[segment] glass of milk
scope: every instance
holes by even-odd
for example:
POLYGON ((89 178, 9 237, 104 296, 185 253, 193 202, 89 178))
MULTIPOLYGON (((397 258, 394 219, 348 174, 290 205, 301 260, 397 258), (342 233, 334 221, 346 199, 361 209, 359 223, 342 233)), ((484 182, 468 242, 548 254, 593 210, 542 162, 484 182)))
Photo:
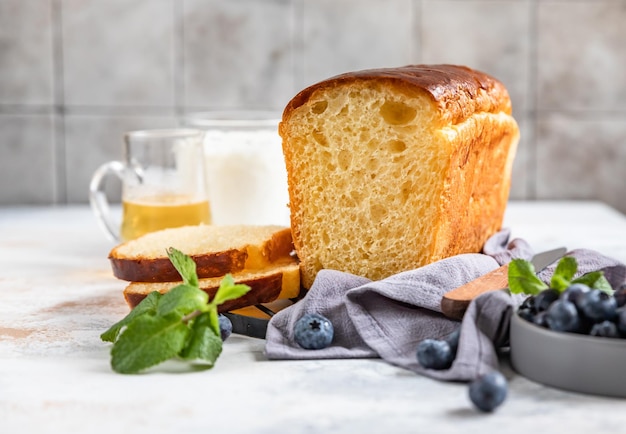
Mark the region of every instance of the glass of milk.
POLYGON ((219 225, 245 224, 250 225, 290 225, 289 203, 286 171, 281 139, 278 133, 279 114, 273 112, 251 111, 235 111, 231 112, 200 112, 187 114, 182 122, 187 126, 205 130, 204 145, 207 189, 212 212, 213 223, 219 225))

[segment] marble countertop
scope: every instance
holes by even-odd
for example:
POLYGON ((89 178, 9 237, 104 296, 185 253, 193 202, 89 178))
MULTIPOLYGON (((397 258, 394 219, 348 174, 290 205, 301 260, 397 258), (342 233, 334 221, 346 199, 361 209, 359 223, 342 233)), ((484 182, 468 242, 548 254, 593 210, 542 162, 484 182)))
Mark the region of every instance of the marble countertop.
MULTIPOLYGON (((268 361, 263 355, 264 341, 235 334, 225 342, 224 351, 213 370, 198 372, 182 372, 176 363, 167 363, 147 374, 131 376, 115 374, 109 367, 109 345, 101 342, 98 335, 129 312, 122 296, 123 283, 112 276, 106 255, 113 245, 102 236, 88 207, 0 208, 0 432, 4 434, 20 433, 167 433, 171 432, 262 433, 494 432, 626 432, 625 400, 578 394, 542 386, 517 375, 503 359, 501 368, 510 381, 508 399, 494 414, 481 414, 473 409, 464 384, 437 382, 374 359, 307 361, 268 361)), ((506 211, 505 226, 513 229, 513 236, 526 238, 537 251, 565 245, 569 248, 591 248, 626 262, 626 216, 598 202, 512 202, 506 211)))

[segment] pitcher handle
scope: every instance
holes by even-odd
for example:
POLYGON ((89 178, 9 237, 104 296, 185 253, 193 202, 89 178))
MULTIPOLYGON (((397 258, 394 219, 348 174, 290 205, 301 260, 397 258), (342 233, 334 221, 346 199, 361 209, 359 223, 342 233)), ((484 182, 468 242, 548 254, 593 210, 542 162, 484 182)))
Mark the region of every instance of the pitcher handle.
POLYGON ((117 242, 121 240, 119 227, 114 224, 111 218, 111 213, 109 203, 105 192, 103 188, 105 179, 111 174, 116 175, 119 179, 123 181, 125 166, 121 161, 111 161, 100 166, 94 173, 90 182, 89 191, 90 204, 100 227, 112 241, 117 242))

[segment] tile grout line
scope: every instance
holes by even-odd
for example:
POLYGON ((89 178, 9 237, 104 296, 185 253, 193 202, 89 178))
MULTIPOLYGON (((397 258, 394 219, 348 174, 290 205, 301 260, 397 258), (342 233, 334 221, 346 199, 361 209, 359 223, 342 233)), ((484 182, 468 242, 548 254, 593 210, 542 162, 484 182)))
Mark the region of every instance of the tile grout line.
POLYGON ((67 195, 67 179, 66 172, 67 168, 66 159, 65 122, 63 53, 62 10, 61 0, 52 0, 52 43, 54 100, 53 100, 54 150, 54 193, 53 204, 66 204, 68 200, 67 195))

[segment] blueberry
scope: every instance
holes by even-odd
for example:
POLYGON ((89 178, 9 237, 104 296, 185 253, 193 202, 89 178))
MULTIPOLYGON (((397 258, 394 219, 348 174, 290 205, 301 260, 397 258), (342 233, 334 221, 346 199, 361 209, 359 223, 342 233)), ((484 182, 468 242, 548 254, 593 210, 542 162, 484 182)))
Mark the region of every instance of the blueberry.
POLYGON ((518 311, 518 315, 523 319, 530 322, 534 322, 534 318, 535 314, 531 309, 526 308, 524 309, 519 309, 518 311))
POLYGON ((578 305, 583 315, 592 322, 600 322, 606 320, 612 320, 615 316, 617 307, 615 299, 603 291, 597 289, 593 289, 581 296, 578 305))
POLYGON ((590 291, 590 287, 584 284, 578 283, 577 284, 573 284, 566 288, 561 295, 561 299, 569 301, 573 303, 577 306, 581 296, 585 293, 590 291))
POLYGON ((616 324, 610 321, 606 320, 599 323, 594 324, 591 329, 589 335, 602 337, 617 338, 619 337, 619 333, 616 324))
POLYGON ((617 315, 616 322, 618 330, 622 336, 626 338, 626 306, 621 308, 617 310, 617 315))
POLYGON ((546 314, 546 321, 549 328, 556 331, 567 332, 577 332, 580 328, 580 320, 575 304, 569 301, 560 299, 551 304, 546 314))
POLYGON ((538 313, 532 317, 532 322, 536 325, 537 325, 541 327, 548 328, 547 317, 547 311, 543 311, 538 313))
POLYGON ((444 339, 450 346, 452 352, 454 357, 456 355, 460 338, 460 327, 458 327, 458 328, 446 336, 445 335, 444 339))
POLYGON ((519 307, 519 309, 527 309, 531 312, 535 312, 535 297, 531 295, 531 296, 526 297, 522 303, 519 307))
POLYGON ((454 360, 454 355, 450 345, 446 340, 426 339, 417 344, 417 359, 421 366, 427 369, 441 370, 449 368, 454 360))
POLYGON ((621 285, 618 289, 614 291, 613 295, 616 301, 617 306, 620 307, 626 305, 626 283, 621 285))
POLYGON ((535 308, 537 312, 541 312, 546 311, 551 304, 559 298, 560 294, 556 289, 550 288, 542 291, 535 296, 535 308))
POLYGON ((230 319, 221 313, 218 317, 219 321, 220 332, 222 341, 224 341, 231 335, 233 327, 230 319))
POLYGON ((482 376, 470 383, 469 390, 469 397, 473 404, 480 410, 486 412, 491 412, 504 402, 507 394, 508 385, 504 376, 499 371, 493 371, 482 376))
POLYGON ((303 315, 296 323, 294 331, 296 341, 302 348, 309 349, 322 349, 327 347, 332 341, 334 333, 334 329, 332 324, 327 318, 322 315, 313 313, 303 315))

